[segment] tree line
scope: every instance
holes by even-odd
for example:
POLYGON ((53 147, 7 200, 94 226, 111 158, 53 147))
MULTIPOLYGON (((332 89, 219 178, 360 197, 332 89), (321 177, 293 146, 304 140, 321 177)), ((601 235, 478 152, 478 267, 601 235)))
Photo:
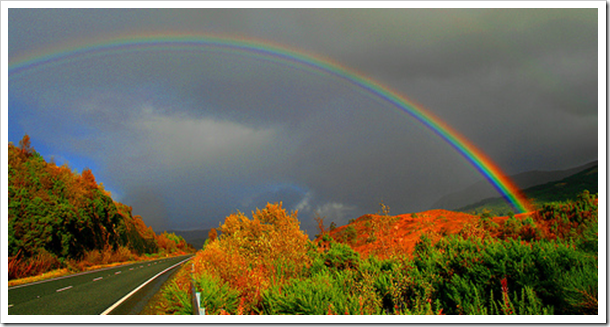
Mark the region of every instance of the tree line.
POLYGON ((158 235, 137 215, 132 215, 132 207, 112 200, 110 192, 105 190, 102 183, 98 183, 90 169, 84 169, 81 174, 71 170, 67 163, 59 166, 52 162, 46 162, 42 156, 32 148, 29 136, 25 135, 16 147, 9 142, 8 151, 8 194, 9 198, 8 225, 9 279, 18 278, 39 274, 57 268, 83 269, 87 266, 112 262, 134 260, 150 254, 166 254, 191 250, 183 238, 172 233, 163 233, 158 235))

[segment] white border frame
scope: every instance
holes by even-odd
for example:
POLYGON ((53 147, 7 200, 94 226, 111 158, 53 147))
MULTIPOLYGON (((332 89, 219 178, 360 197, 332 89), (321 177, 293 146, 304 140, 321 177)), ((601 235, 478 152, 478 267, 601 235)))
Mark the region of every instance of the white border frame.
POLYGON ((606 323, 606 250, 607 246, 606 233, 606 182, 606 152, 607 140, 606 93, 607 89, 606 44, 607 33, 606 1, 517 1, 513 2, 501 1, 449 1, 427 2, 393 1, 342 2, 338 1, 301 1, 285 2, 263 1, 198 2, 182 1, 171 2, 101 1, 84 2, 60 1, 47 2, 39 1, 1 1, 1 6, 2 86, 0 98, 2 102, 1 131, 1 156, 2 160, 1 181, 2 198, 0 211, 2 215, 1 236, 3 278, 1 282, 2 294, 0 308, 2 323, 164 323, 172 324, 179 323, 366 323, 370 324, 387 323, 579 323, 606 323), (24 316, 8 315, 7 267, 8 247, 6 224, 8 220, 8 152, 7 148, 8 140, 8 9, 13 8, 196 8, 202 8, 598 8, 598 82, 598 119, 599 205, 599 230, 603 233, 599 243, 599 295, 600 303, 598 316, 303 316, 296 319, 292 316, 101 316, 24 316))

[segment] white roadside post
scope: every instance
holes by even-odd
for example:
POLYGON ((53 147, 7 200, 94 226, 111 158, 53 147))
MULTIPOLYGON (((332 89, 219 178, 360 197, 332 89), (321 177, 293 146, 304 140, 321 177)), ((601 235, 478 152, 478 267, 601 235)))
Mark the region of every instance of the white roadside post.
POLYGON ((194 272, 195 272, 194 263, 192 263, 191 278, 191 289, 192 309, 193 307, 192 314, 195 315, 205 315, 205 308, 201 308, 200 306, 201 300, 201 296, 200 292, 196 292, 195 284, 193 276, 194 272))

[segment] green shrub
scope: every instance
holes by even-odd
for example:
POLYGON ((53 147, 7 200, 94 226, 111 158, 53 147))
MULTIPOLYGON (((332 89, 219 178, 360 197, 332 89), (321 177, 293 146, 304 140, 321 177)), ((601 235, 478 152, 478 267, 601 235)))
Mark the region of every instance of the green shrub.
POLYGON ((564 284, 563 288, 565 296, 565 300, 568 309, 566 313, 573 314, 598 314, 598 270, 597 265, 589 264, 577 268, 571 271, 564 276, 564 284))
POLYGON ((184 315, 188 315, 192 314, 192 309, 191 298, 189 292, 182 289, 179 284, 176 280, 172 280, 162 291, 162 297, 164 298, 166 305, 163 311, 165 314, 184 315))
POLYGON ((293 279, 283 285, 274 285, 263 292, 262 297, 262 303, 263 313, 276 315, 280 314, 301 315, 348 314, 359 314, 359 303, 357 297, 349 293, 349 288, 350 278, 345 274, 340 272, 334 273, 324 271, 309 278, 303 279, 293 279))
POLYGON ((395 305, 392 295, 393 286, 398 278, 397 276, 398 262, 394 259, 388 259, 380 260, 372 256, 363 261, 362 259, 359 271, 362 277, 360 278, 366 283, 370 284, 369 292, 373 292, 376 294, 366 294, 371 300, 371 302, 379 302, 375 304, 380 308, 375 310, 380 310, 384 313, 389 314, 393 313, 395 305))
POLYGON ((576 244, 577 248, 582 251, 588 253, 597 257, 598 253, 598 223, 596 218, 595 220, 587 224, 583 229, 581 237, 577 239, 576 244))
POLYGON ((350 269, 354 269, 358 267, 360 260, 359 254, 353 250, 350 246, 340 243, 333 243, 331 247, 324 257, 324 262, 327 267, 333 268, 339 270, 350 269))
POLYGON ((200 306, 206 310, 206 314, 216 315, 221 313, 221 309, 234 315, 237 311, 239 300, 239 292, 230 288, 230 286, 219 278, 210 275, 203 272, 196 277, 195 283, 197 291, 200 292, 201 300, 200 306))
POLYGON ((515 313, 519 315, 553 315, 553 306, 544 306, 542 302, 536 295, 532 288, 528 286, 524 286, 521 292, 521 296, 517 298, 517 293, 515 292, 513 303, 516 299, 517 303, 515 309, 515 313))
POLYGON ((357 232, 354 226, 352 225, 348 225, 343 232, 344 238, 345 241, 349 244, 353 244, 355 241, 357 237, 357 232))
MULTIPOLYGON (((558 314, 568 314, 573 312, 574 303, 584 303, 582 307, 590 307, 597 295, 591 292, 597 288, 597 280, 592 277, 597 258, 577 250, 573 243, 561 241, 541 241, 528 244, 514 239, 503 241, 488 239, 483 240, 476 238, 469 239, 453 236, 442 239, 434 245, 424 236, 416 246, 416 251, 411 265, 405 265, 401 274, 405 277, 396 285, 393 302, 399 304, 401 311, 412 310, 417 304, 417 298, 435 303, 436 299, 446 314, 484 314, 496 312, 493 308, 503 301, 503 293, 497 291, 503 280, 514 295, 513 298, 525 303, 541 314, 553 311, 558 314), (579 284, 568 289, 564 285, 571 285, 568 280, 579 284), (485 295, 495 296, 489 300, 485 295)), ((513 311, 520 312, 518 304, 513 311)))

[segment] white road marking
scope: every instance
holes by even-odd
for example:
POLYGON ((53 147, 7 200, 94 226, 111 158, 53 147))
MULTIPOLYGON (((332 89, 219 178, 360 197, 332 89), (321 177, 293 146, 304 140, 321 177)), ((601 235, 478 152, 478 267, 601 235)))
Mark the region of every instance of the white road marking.
POLYGON ((151 282, 158 277, 170 270, 186 261, 190 260, 192 258, 190 257, 177 263, 167 268, 161 272, 151 278, 145 282, 128 294, 126 295, 110 307, 100 314, 103 315, 107 315, 114 309, 142 288, 151 282))
POLYGON ((36 282, 29 283, 25 284, 8 287, 7 290, 11 290, 19 288, 27 287, 39 284, 65 279, 87 274, 93 274, 117 268, 114 266, 91 271, 88 271, 75 274, 68 275, 55 278, 47 279, 36 282))
POLYGON ((56 292, 59 292, 67 290, 72 288, 74 286, 69 286, 56 290, 56 292))
POLYGON ((94 278, 93 281, 97 281, 103 279, 103 277, 96 277, 98 278, 94 278))

